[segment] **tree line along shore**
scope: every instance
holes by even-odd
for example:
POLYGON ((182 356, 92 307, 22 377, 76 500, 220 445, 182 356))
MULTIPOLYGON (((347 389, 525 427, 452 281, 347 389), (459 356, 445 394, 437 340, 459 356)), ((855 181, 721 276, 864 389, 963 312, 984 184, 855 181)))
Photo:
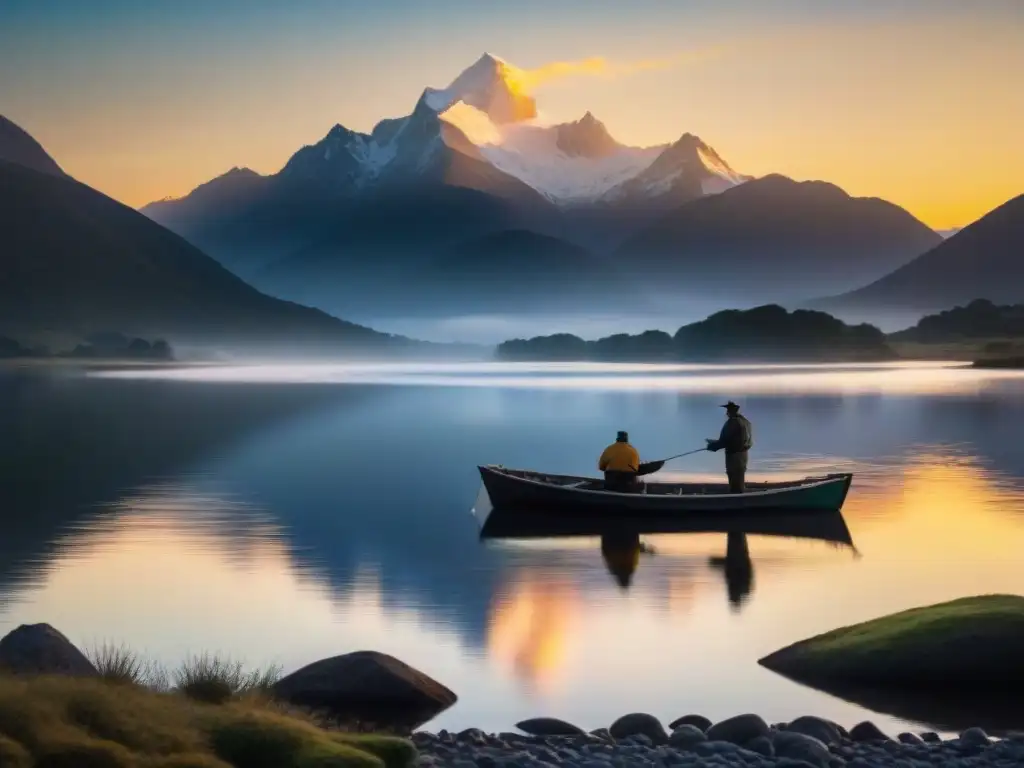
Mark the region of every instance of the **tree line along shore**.
POLYGON ((871 324, 850 325, 822 311, 804 310, 788 311, 779 305, 767 305, 746 310, 724 310, 701 321, 682 326, 673 334, 657 329, 633 335, 622 333, 590 341, 565 333, 504 341, 496 349, 496 358, 508 361, 706 362, 875 362, 905 359, 946 359, 976 361, 979 367, 1017 367, 1024 355, 1024 305, 998 306, 986 300, 977 300, 963 307, 924 317, 914 327, 887 335, 871 324))

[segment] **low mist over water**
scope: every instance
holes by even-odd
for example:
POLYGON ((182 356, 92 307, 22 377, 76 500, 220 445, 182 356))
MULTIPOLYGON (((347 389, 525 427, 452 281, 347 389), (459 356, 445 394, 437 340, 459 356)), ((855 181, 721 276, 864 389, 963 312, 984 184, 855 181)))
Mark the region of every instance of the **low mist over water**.
MULTIPOLYGON (((366 648, 390 652, 456 690, 461 701, 428 727, 504 729, 525 717, 549 713, 594 728, 629 710, 650 711, 666 719, 696 710, 716 719, 751 710, 777 721, 812 712, 850 724, 870 715, 858 706, 797 685, 757 666, 757 658, 809 635, 900 609, 971 594, 1024 591, 1024 449, 1018 435, 1024 412, 1024 376, 937 365, 733 366, 367 364, 324 366, 203 366, 55 375, 43 372, 0 374, 0 432, 20 437, 0 447, 0 504, 11 511, 0 546, 0 635, 21 623, 48 621, 81 645, 120 641, 173 665, 189 652, 220 651, 253 664, 279 662, 287 671, 324 656, 366 648), (698 447, 719 430, 726 399, 739 401, 756 428, 750 480, 852 470, 855 482, 843 510, 854 548, 814 540, 748 536, 751 571, 743 579, 719 565, 728 545, 724 534, 644 536, 655 552, 641 557, 626 589, 621 587, 595 538, 482 542, 471 509, 480 487, 478 463, 593 475, 599 451, 624 428, 644 458, 658 458, 698 447)), ((721 478, 722 456, 702 453, 669 465, 664 478, 721 478)), ((893 732, 913 717, 874 713, 872 719, 893 732)))

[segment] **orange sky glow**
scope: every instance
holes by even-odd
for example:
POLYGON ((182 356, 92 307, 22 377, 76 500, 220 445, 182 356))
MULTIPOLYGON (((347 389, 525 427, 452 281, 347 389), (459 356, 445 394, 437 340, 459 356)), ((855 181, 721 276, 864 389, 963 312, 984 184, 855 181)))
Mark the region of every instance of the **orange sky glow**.
MULTIPOLYGON (((43 51, 57 39, 0 33, 0 71, 20 73, 4 90, 0 111, 37 137, 71 175, 132 206, 183 193, 237 165, 272 174, 301 146, 319 141, 335 123, 367 132, 382 118, 408 114, 425 86, 443 87, 486 50, 514 64, 519 86, 534 93, 544 121, 572 121, 591 110, 623 144, 648 145, 673 141, 686 131, 699 135, 740 172, 757 176, 777 172, 799 179, 824 179, 857 196, 879 196, 902 206, 936 229, 965 225, 1024 190, 1024 87, 1024 22, 1024 7, 997 0, 983 0, 970 11, 942 0, 935 4, 907 2, 919 12, 885 16, 831 5, 829 13, 758 16, 714 12, 711 6, 699 16, 659 7, 644 15, 615 10, 569 21, 516 28, 487 17, 498 10, 456 17, 439 45, 431 31, 385 19, 360 22, 380 32, 372 46, 358 25, 334 24, 305 18, 257 29, 257 21, 237 32, 238 18, 212 18, 201 25, 147 25, 136 35, 112 40, 109 25, 75 29, 64 61, 43 51)), ((793 11, 792 1, 768 4, 793 11)))

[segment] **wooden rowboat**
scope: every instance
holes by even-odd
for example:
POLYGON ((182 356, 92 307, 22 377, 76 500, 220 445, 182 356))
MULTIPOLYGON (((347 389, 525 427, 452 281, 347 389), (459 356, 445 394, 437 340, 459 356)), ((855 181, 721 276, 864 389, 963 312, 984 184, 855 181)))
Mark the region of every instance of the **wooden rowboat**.
POLYGON ((503 508, 525 509, 562 515, 615 515, 625 513, 646 515, 677 515, 683 513, 777 511, 822 511, 835 512, 841 509, 852 482, 852 473, 842 473, 782 482, 747 483, 745 494, 732 494, 726 483, 645 483, 641 493, 623 493, 604 490, 603 480, 587 477, 560 475, 488 465, 478 467, 484 486, 476 506, 489 505, 495 510, 503 508))

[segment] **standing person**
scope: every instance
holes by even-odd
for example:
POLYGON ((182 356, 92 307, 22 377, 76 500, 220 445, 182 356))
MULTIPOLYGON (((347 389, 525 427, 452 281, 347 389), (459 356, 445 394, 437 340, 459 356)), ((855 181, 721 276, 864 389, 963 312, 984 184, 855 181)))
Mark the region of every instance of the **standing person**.
POLYGON ((748 464, 748 453, 753 443, 751 422, 739 413, 740 407, 730 400, 724 407, 727 419, 717 440, 707 439, 707 448, 711 451, 725 450, 725 466, 731 493, 743 493, 745 489, 745 475, 748 464))
POLYGON ((628 441, 628 434, 624 431, 618 431, 616 441, 605 449, 599 458, 598 467, 604 474, 604 482, 605 490, 629 493, 636 492, 638 488, 637 475, 640 463, 638 451, 628 441))

